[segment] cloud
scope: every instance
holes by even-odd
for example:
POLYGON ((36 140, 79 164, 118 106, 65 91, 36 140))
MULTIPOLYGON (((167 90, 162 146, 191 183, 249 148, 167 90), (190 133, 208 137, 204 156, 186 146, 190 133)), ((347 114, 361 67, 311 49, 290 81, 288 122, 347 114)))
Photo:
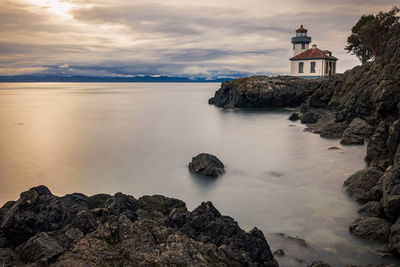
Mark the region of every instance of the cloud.
POLYGON ((320 1, 312 0, 282 0, 278 1, 252 0, 245 1, 231 0, 207 0, 197 1, 169 0, 168 2, 156 0, 54 0, 50 1, 16 0, 10 1, 0 2, 0 70, 3 75, 15 75, 21 73, 64 75, 173 75, 192 76, 245 75, 261 73, 288 73, 291 50, 290 39, 299 24, 303 24, 308 28, 313 40, 319 47, 332 50, 339 59, 338 70, 343 71, 359 63, 355 57, 345 53, 346 36, 361 14, 387 10, 395 3, 391 1, 357 0, 353 1, 337 0, 327 2, 322 5, 320 1))

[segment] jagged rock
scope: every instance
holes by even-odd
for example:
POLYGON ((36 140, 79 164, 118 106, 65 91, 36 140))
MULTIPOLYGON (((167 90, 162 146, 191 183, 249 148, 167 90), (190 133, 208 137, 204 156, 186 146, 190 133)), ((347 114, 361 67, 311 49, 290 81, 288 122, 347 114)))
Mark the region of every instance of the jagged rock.
POLYGON ((209 103, 219 107, 283 107, 290 106, 292 107, 300 105, 312 92, 315 88, 309 86, 310 82, 305 80, 289 76, 280 76, 274 77, 258 76, 236 79, 230 82, 228 81, 222 83, 220 89, 216 91, 214 97, 209 99, 209 103))
POLYGON ((288 119, 292 121, 296 121, 300 119, 299 114, 295 112, 293 113, 292 113, 288 119))
POLYGON ((382 204, 384 208, 385 213, 388 218, 395 219, 400 215, 400 165, 397 165, 387 170, 382 178, 382 185, 383 191, 382 204))
POLYGON ((18 257, 18 255, 10 248, 0 248, 0 263, 2 267, 7 267, 22 266, 23 264, 18 257))
POLYGON ((379 217, 382 215, 383 211, 383 209, 381 203, 377 201, 371 201, 365 204, 360 207, 358 212, 361 216, 366 217, 379 217))
POLYGON ((366 195, 370 190, 374 188, 383 174, 383 172, 371 168, 367 168, 359 171, 350 176, 344 183, 344 190, 352 196, 356 201, 364 203, 366 199, 366 195))
POLYGON ((390 165, 389 152, 387 145, 388 134, 387 123, 383 120, 378 126, 375 131, 368 144, 367 149, 367 154, 365 158, 368 163, 372 166, 384 170, 390 165))
POLYGON ((0 234, 5 241, 0 245, 0 265, 5 266, 19 266, 26 263, 30 266, 40 266, 44 265, 59 266, 167 266, 171 265, 186 266, 262 266, 278 267, 277 263, 262 232, 256 228, 247 233, 230 217, 221 215, 211 202, 203 203, 192 212, 188 211, 183 201, 158 195, 141 197, 137 200, 133 197, 119 193, 113 196, 101 195, 90 197, 77 193, 60 197, 54 196, 46 187, 40 186, 22 193, 19 201, 0 210, 6 213, 0 229, 0 234), (16 238, 10 233, 16 233, 17 229, 24 233, 16 238), (45 226, 48 222, 54 226, 45 226), (63 214, 60 219, 58 213, 63 214))
POLYGON ((340 138, 345 130, 348 126, 346 124, 334 122, 327 122, 322 125, 320 131, 320 135, 321 137, 332 138, 340 138))
POLYGON ((396 120, 389 128, 389 135, 387 141, 387 147, 392 157, 395 156, 397 148, 399 144, 400 138, 400 124, 399 120, 396 120))
POLYGON ((390 229, 389 248, 397 253, 400 253, 400 221, 398 218, 396 222, 396 223, 392 225, 390 229))
POLYGON ((391 224, 383 219, 374 217, 360 217, 351 224, 349 228, 351 233, 361 238, 370 240, 384 242, 388 242, 391 224))
POLYGON ((50 263, 64 252, 64 249, 55 238, 49 235, 48 233, 42 232, 32 237, 26 242, 18 247, 16 250, 21 260, 25 262, 38 262, 42 264, 48 264, 50 263))
POLYGON ((223 174, 224 170, 224 166, 222 162, 215 156, 210 154, 204 153, 202 153, 192 158, 192 160, 189 164, 189 169, 193 172, 206 176, 214 177, 218 177, 219 175, 223 174))
POLYGON ((301 123, 306 124, 312 124, 317 122, 320 117, 321 116, 317 114, 312 112, 310 112, 308 111, 301 115, 301 123))
POLYGON ((363 120, 359 118, 354 118, 349 125, 349 127, 344 131, 343 136, 344 138, 350 136, 358 136, 364 138, 369 138, 374 132, 374 128, 364 120, 363 120))

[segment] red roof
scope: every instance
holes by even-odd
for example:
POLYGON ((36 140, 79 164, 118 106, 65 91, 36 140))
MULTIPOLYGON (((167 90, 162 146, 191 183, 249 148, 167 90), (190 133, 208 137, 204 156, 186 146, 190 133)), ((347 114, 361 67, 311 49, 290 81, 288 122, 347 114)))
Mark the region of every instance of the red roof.
POLYGON ((300 28, 297 29, 296 32, 307 32, 307 29, 304 28, 302 24, 300 27, 300 28))
POLYGON ((328 50, 321 50, 317 48, 311 48, 289 59, 291 60, 295 60, 312 59, 326 59, 337 60, 337 58, 333 56, 330 55, 330 51, 328 50))

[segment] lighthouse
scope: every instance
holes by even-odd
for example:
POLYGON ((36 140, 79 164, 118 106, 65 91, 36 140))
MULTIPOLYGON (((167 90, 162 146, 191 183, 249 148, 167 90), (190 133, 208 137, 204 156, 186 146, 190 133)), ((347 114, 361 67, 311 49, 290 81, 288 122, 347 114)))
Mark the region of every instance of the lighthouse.
POLYGON ((336 57, 332 56, 332 52, 328 50, 322 50, 317 47, 314 43, 310 49, 309 45, 311 41, 311 37, 307 35, 307 30, 301 25, 296 31, 296 36, 291 38, 291 42, 293 45, 293 56, 294 57, 290 58, 291 64, 291 75, 294 76, 306 79, 311 79, 328 77, 336 73, 336 61, 338 60, 336 57))
POLYGON ((295 56, 309 49, 309 44, 311 41, 311 37, 307 36, 307 34, 308 30, 303 27, 303 25, 301 25, 296 31, 296 36, 294 37, 292 37, 291 41, 293 45, 293 56, 295 56))

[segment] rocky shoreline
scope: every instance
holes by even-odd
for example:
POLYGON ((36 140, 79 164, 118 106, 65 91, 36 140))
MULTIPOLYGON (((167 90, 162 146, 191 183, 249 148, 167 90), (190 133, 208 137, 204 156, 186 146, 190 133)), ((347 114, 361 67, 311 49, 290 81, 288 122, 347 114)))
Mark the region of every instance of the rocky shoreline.
POLYGON ((168 266, 258 266, 275 267, 279 266, 272 253, 263 233, 256 228, 247 233, 240 228, 237 222, 230 217, 221 215, 211 202, 204 202, 191 212, 187 210, 185 203, 180 200, 159 195, 145 196, 136 199, 131 196, 120 193, 114 195, 100 194, 89 197, 79 193, 70 194, 60 197, 53 195, 46 186, 39 186, 22 193, 18 200, 7 202, 0 210, 0 266, 168 266))
POLYGON ((348 228, 352 233, 361 238, 377 241, 384 243, 388 252, 400 255, 400 38, 400 24, 397 24, 388 35, 382 45, 383 54, 373 62, 369 62, 338 75, 333 76, 328 79, 310 80, 303 80, 287 76, 270 77, 258 76, 244 78, 222 83, 221 87, 209 101, 209 104, 225 108, 258 108, 281 107, 299 107, 300 112, 292 115, 289 119, 294 120, 300 119, 302 123, 307 124, 307 131, 319 134, 323 137, 334 138, 340 138, 343 145, 357 145, 367 142, 367 150, 365 161, 369 167, 354 174, 345 181, 344 188, 354 199, 362 204, 359 211, 360 217, 348 228))

